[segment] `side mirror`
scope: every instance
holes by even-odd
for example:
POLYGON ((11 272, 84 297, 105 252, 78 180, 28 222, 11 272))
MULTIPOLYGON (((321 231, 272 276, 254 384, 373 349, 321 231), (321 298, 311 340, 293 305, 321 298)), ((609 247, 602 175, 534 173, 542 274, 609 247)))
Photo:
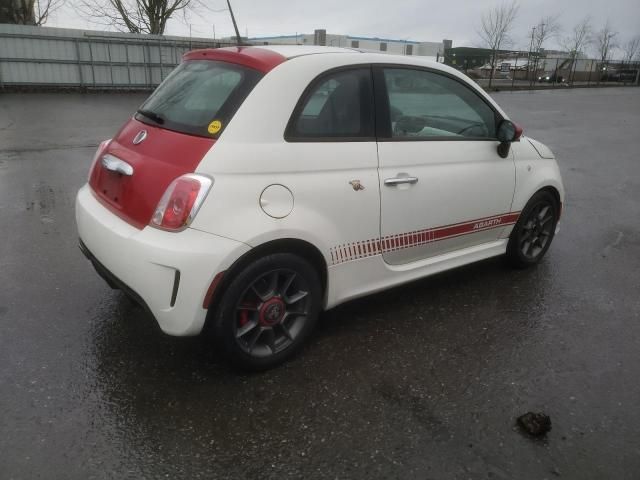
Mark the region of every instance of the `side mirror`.
POLYGON ((497 135, 498 140, 502 143, 513 142, 516 138, 516 125, 509 120, 502 120, 498 126, 497 135))
POLYGON ((510 148, 510 143, 519 139, 522 134, 522 128, 510 121, 505 119, 500 122, 497 132, 497 138, 500 142, 498 149, 499 155, 503 158, 507 158, 510 148))

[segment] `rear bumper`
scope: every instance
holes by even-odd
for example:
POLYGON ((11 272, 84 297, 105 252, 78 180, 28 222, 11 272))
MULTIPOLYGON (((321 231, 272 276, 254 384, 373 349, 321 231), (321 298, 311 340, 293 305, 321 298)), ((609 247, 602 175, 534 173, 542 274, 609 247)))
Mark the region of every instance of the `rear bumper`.
MULTIPOLYGON (((89 250, 81 239, 79 241, 79 248, 81 251, 93 266, 96 271, 111 288, 120 290, 137 303, 144 308, 147 312, 151 313, 150 309, 143 298, 105 267, 89 250)), ((174 284, 174 289, 178 285, 174 284)))
POLYGON ((86 184, 78 193, 76 201, 76 217, 81 249, 101 276, 113 287, 121 289, 144 307, 153 315, 164 332, 171 335, 196 335, 202 330, 207 311, 203 306, 204 298, 213 279, 217 273, 225 270, 240 256, 251 248, 240 242, 192 229, 187 229, 177 233, 163 231, 149 227, 139 230, 112 213, 95 198, 86 184))

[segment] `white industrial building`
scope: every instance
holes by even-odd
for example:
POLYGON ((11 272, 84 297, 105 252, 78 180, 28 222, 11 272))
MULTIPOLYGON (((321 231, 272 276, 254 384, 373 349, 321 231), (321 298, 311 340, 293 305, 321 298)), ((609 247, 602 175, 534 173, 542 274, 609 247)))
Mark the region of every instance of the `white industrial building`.
POLYGON ((249 41, 256 45, 277 44, 296 45, 319 45, 352 48, 394 54, 423 56, 442 61, 445 49, 451 47, 451 40, 445 40, 438 42, 424 42, 408 40, 392 39, 335 34, 327 34, 325 30, 316 30, 313 34, 300 34, 250 38, 249 41))

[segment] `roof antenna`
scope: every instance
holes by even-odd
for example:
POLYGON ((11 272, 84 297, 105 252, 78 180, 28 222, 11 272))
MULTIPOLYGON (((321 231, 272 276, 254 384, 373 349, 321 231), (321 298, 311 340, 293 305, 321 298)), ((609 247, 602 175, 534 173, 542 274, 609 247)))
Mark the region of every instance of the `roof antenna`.
POLYGON ((236 22, 230 2, 230 0, 227 0, 228 7, 231 17, 233 25, 235 30, 237 43, 237 47, 242 45, 242 43, 239 31, 236 22))

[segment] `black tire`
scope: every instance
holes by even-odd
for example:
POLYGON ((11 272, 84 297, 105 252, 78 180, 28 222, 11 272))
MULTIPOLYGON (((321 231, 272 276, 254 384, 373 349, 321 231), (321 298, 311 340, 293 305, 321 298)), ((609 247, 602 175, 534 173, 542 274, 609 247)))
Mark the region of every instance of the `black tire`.
POLYGON ((554 237, 559 213, 559 205, 553 194, 544 190, 533 195, 524 208, 510 236, 507 247, 506 256, 508 263, 515 268, 526 268, 537 264, 543 257, 547 251, 554 237))
POLYGON ((221 352, 232 365, 244 370, 258 371, 265 370, 280 364, 292 356, 298 351, 314 328, 321 309, 322 289, 319 274, 310 263, 296 255, 284 253, 277 253, 255 260, 236 275, 226 289, 215 310, 212 334, 221 352))

